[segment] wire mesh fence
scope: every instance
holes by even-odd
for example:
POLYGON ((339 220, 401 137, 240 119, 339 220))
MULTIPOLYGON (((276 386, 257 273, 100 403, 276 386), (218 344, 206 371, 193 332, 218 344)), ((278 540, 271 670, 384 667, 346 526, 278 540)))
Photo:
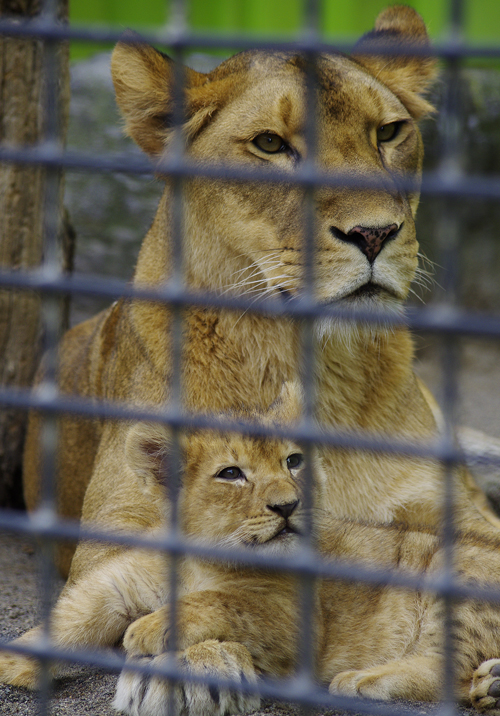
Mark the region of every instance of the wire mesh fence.
MULTIPOLYGON (((411 706, 396 706, 329 693, 315 681, 312 615, 315 607, 315 579, 328 578, 435 593, 443 599, 445 632, 443 687, 443 703, 452 710, 455 700, 453 622, 454 605, 464 598, 500 602, 500 590, 457 581, 452 556, 461 524, 455 522, 453 468, 464 460, 464 452, 456 447, 454 433, 457 393, 457 338, 468 335, 497 339, 500 335, 500 320, 495 316, 471 314, 458 306, 456 260, 462 230, 455 206, 463 197, 494 200, 500 197, 499 178, 466 175, 462 169, 458 84, 464 59, 500 57, 500 47, 473 47, 463 41, 463 6, 459 0, 450 0, 448 39, 432 47, 445 66, 445 95, 440 126, 442 145, 438 169, 422 176, 421 193, 442 199, 441 260, 446 281, 444 299, 428 308, 408 308, 403 315, 363 308, 354 309, 315 300, 315 192, 321 189, 381 190, 384 182, 375 174, 325 170, 317 160, 317 71, 321 53, 353 50, 350 44, 329 45, 320 39, 318 3, 306 2, 303 31, 297 40, 284 42, 190 32, 183 1, 176 4, 172 12, 173 21, 165 31, 144 39, 167 48, 174 61, 171 150, 157 162, 130 156, 98 156, 66 151, 60 144, 57 44, 69 39, 96 42, 123 40, 122 33, 113 29, 73 28, 59 23, 57 2, 48 0, 38 18, 23 22, 0 18, 0 36, 37 38, 44 42, 44 74, 46 78, 44 140, 34 147, 0 147, 0 162, 43 166, 45 170, 44 259, 40 267, 29 271, 0 270, 0 286, 5 289, 36 290, 42 294, 46 357, 43 383, 34 390, 0 387, 0 403, 25 410, 33 407, 44 415, 40 444, 42 481, 40 505, 31 516, 1 510, 0 528, 41 539, 42 637, 35 644, 1 644, 14 653, 37 655, 41 662, 41 713, 50 712, 49 664, 55 660, 93 664, 117 671, 124 667, 126 657, 97 650, 68 649, 50 641, 53 580, 53 546, 61 538, 153 549, 172 556, 167 578, 170 608, 175 615, 179 560, 185 555, 266 570, 287 571, 300 578, 300 661, 294 673, 281 680, 262 679, 254 683, 186 673, 173 659, 158 666, 128 661, 127 668, 133 673, 158 674, 172 682, 188 681, 222 689, 230 686, 244 692, 322 708, 344 709, 361 713, 415 713, 411 706), (412 574, 385 566, 329 560, 318 555, 307 537, 315 529, 311 523, 301 546, 294 554, 277 556, 241 549, 191 543, 180 533, 175 519, 162 535, 130 534, 58 518, 56 491, 58 416, 64 414, 117 421, 146 421, 169 426, 174 437, 189 429, 217 429, 226 433, 292 440, 302 444, 311 464, 314 445, 328 446, 344 451, 438 460, 443 464, 443 540, 445 560, 437 574, 412 574), (186 155, 182 128, 185 117, 183 60, 192 47, 205 49, 281 51, 302 57, 306 103, 304 135, 309 157, 291 172, 217 162, 205 164, 186 155), (383 323, 434 334, 442 340, 444 430, 432 441, 415 440, 369 431, 319 426, 316 421, 316 360, 313 324, 325 320, 375 326, 383 323), (194 290, 185 279, 184 184, 192 178, 251 186, 279 184, 302 191, 305 198, 301 229, 304 239, 302 292, 282 300, 272 296, 251 297, 194 290), (300 422, 292 426, 242 421, 241 416, 193 414, 185 409, 181 387, 184 310, 192 306, 295 321, 300 327, 304 405, 300 422), (158 288, 95 276, 65 275, 61 268, 58 243, 62 170, 70 168, 86 172, 124 172, 141 175, 155 172, 168 179, 170 185, 171 275, 158 288), (167 403, 158 405, 66 395, 58 390, 58 349, 61 295, 76 294, 149 302, 168 307, 172 317, 170 354, 172 379, 167 403)), ((389 59, 402 52, 416 57, 428 55, 428 48, 378 46, 372 48, 389 59)), ((171 476, 181 472, 178 449, 172 448, 166 471, 171 476)), ((409 194, 416 189, 414 178, 398 177, 398 189, 409 194)), ((312 475, 305 483, 304 504, 314 504, 312 475)), ((172 514, 176 515, 179 496, 172 490, 172 514)), ((132 47, 140 40, 129 35, 125 40, 132 47)), ((174 652, 176 637, 171 635, 169 646, 174 652)))

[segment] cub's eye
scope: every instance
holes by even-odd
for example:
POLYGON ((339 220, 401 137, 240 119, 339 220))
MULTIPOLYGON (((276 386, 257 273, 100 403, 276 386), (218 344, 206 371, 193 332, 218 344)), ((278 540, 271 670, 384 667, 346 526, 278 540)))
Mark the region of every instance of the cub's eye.
POLYGON ((236 480, 244 477, 243 473, 239 468, 235 466, 231 466, 223 469, 219 471, 216 475, 216 477, 221 478, 227 480, 236 480))
POLYGON ((393 122, 382 126, 378 128, 377 133, 377 143, 382 143, 390 141, 396 138, 399 132, 403 122, 393 122))
POLYGON ((295 453, 287 457, 287 467, 290 469, 295 469, 301 466, 301 465, 303 461, 303 455, 299 453, 295 453))
POLYGON ((286 149, 287 145, 281 137, 272 133, 264 133, 257 136, 253 139, 253 144, 259 149, 267 153, 277 153, 286 149))

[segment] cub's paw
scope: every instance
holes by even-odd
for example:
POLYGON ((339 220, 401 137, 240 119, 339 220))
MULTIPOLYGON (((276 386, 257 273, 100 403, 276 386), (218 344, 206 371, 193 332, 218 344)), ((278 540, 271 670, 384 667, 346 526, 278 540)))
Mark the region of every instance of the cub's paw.
POLYGON ((387 700, 400 697, 401 693, 405 694, 404 682, 404 673, 402 669, 393 669, 383 665, 371 669, 346 671, 338 673, 330 683, 329 689, 330 693, 349 696, 355 696, 378 700, 387 700))
POLYGON ((162 607, 156 611, 140 618, 130 624, 125 633, 123 640, 123 646, 128 656, 151 655, 159 655, 168 650, 169 624, 169 612, 168 607, 162 607))
POLYGON ((500 716, 500 659, 491 659, 482 663, 473 675, 472 685, 469 693, 472 704, 478 711, 496 716, 500 716))
MULTIPOLYGON (((194 683, 179 683, 172 686, 162 678, 124 671, 119 678, 116 695, 113 704, 114 708, 131 716, 163 716, 169 700, 173 696, 176 712, 184 716, 222 716, 247 712, 258 709, 261 700, 257 696, 214 686, 194 683)), ((195 645, 181 652, 178 657, 178 663, 186 673, 237 681, 243 685, 247 683, 256 683, 257 679, 250 654, 242 644, 231 642, 220 642, 210 640, 195 645)), ((161 667, 169 657, 165 654, 159 656, 137 659, 135 663, 156 667, 161 667)))
POLYGON ((340 672, 333 678, 329 686, 329 692, 333 694, 351 696, 360 696, 362 693, 359 687, 365 675, 365 672, 356 670, 340 672))
POLYGON ((0 683, 8 684, 19 687, 24 687, 29 689, 33 689, 37 688, 39 676, 39 669, 38 662, 34 659, 10 652, 0 652, 0 683))

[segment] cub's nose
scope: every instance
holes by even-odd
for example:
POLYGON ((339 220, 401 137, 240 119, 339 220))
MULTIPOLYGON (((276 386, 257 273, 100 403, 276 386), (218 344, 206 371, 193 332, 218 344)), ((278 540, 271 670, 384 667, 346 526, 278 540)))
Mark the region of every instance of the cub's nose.
POLYGON ((331 231, 334 236, 339 239, 346 242, 355 244, 372 264, 380 252, 385 242, 395 238, 401 227, 396 224, 392 224, 381 228, 357 226, 353 228, 346 234, 335 227, 331 227, 331 231))
POLYGON ((299 500, 289 503, 273 504, 268 504, 267 508, 276 513, 285 519, 289 518, 299 504, 299 500))

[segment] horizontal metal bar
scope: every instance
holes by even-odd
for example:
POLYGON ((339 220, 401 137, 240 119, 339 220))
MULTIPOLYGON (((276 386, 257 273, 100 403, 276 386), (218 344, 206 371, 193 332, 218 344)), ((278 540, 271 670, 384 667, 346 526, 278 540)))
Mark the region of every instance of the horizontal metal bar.
MULTIPOLYGON (((246 567, 283 572, 289 572, 303 577, 329 579, 366 584, 374 586, 388 586, 433 593, 458 600, 477 599, 500 604, 500 585, 486 584, 479 586, 459 582, 451 575, 417 573, 399 569, 395 570, 375 566, 371 568, 354 560, 345 561, 326 560, 315 552, 305 548, 298 549, 293 555, 274 556, 237 548, 224 548, 217 546, 207 546, 167 532, 161 535, 147 536, 83 525, 75 521, 63 520, 46 510, 39 510, 28 516, 0 508, 0 529, 42 539, 64 539, 99 542, 164 552, 173 555, 189 555, 203 559, 215 559, 225 562, 236 562, 246 567)), ((478 534, 476 538, 491 547, 490 541, 478 534)), ((390 529, 389 525, 379 525, 379 529, 390 529)))
POLYGON ((89 295, 117 299, 121 298, 144 300, 172 306, 193 306, 231 310, 276 317, 290 317, 298 319, 332 319, 344 322, 358 322, 403 327, 430 333, 495 338, 500 336, 500 317, 475 313, 447 305, 436 304, 425 307, 406 307, 400 316, 383 310, 367 311, 344 308, 337 304, 318 304, 302 298, 285 301, 270 298, 254 299, 250 302, 245 297, 225 296, 179 289, 175 284, 151 289, 140 288, 119 279, 78 275, 48 275, 43 268, 29 271, 12 271, 0 270, 0 287, 39 291, 44 293, 89 295))
MULTIPOLYGON (((0 35, 55 41, 69 40, 96 43, 113 43, 124 40, 129 43, 144 42, 170 47, 174 50, 198 49, 235 51, 249 49, 278 50, 308 54, 317 54, 325 52, 351 52, 357 42, 357 37, 349 41, 333 38, 328 42, 308 33, 298 33, 296 38, 290 40, 282 37, 264 38, 260 35, 245 33, 229 33, 181 31, 177 28, 167 27, 157 32, 144 32, 135 40, 129 36, 124 38, 123 27, 114 28, 93 26, 56 24, 43 18, 22 22, 5 19, 0 19, 0 35)), ((456 36, 447 40, 434 42, 431 47, 406 46, 400 45, 397 49, 390 45, 382 46, 378 44, 366 45, 366 51, 382 55, 394 55, 403 54, 417 56, 436 56, 448 60, 468 58, 493 59, 500 57, 500 47, 495 45, 469 43, 456 36)))
POLYGON ((459 448, 446 440, 412 442, 395 438, 387 435, 352 431, 327 431, 325 427, 320 428, 314 423, 306 423, 298 427, 272 425, 266 426, 214 415, 180 413, 167 408, 149 410, 128 404, 108 401, 101 401, 85 398, 51 393, 39 388, 34 390, 0 387, 0 404, 26 410, 33 409, 44 413, 67 414, 85 417, 97 417, 117 420, 158 422, 179 429, 211 430, 237 433, 241 435, 290 439, 309 444, 396 455, 404 457, 431 458, 447 464, 480 463, 484 466, 500 466, 500 456, 486 452, 482 453, 476 449, 472 452, 459 448))
MULTIPOLYGON (((199 414, 178 413, 167 408, 157 409, 148 409, 124 403, 96 400, 73 396, 66 396, 39 389, 30 389, 0 388, 0 404, 22 409, 31 409, 52 414, 69 414, 85 417, 97 417, 116 420, 157 422, 179 429, 211 430, 294 440, 300 442, 339 448, 381 453, 404 457, 431 458, 447 463, 463 462, 466 457, 465 453, 457 451, 453 444, 444 439, 430 442, 412 442, 399 439, 384 434, 340 431, 330 432, 311 423, 299 426, 266 426, 214 416, 199 414)), ((483 458, 488 462, 488 455, 483 458)), ((477 452, 473 456, 477 460, 477 452)))
MULTIPOLYGON (((386 188, 384 181, 380 176, 372 176, 368 173, 360 177, 348 173, 325 171, 306 164, 292 173, 271 169, 260 170, 221 164, 200 164, 184 159, 166 157, 154 164, 145 156, 117 155, 91 155, 82 152, 68 151, 49 143, 41 143, 34 147, 24 147, 16 148, 0 146, 0 162, 44 166, 52 168, 60 167, 82 171, 115 172, 150 175, 156 173, 171 177, 192 177, 228 181, 279 183, 306 187, 338 187, 355 189, 386 188)), ((500 199, 500 177, 495 175, 487 177, 435 171, 424 173, 420 187, 421 192, 448 198, 465 196, 469 199, 500 199)), ((416 190, 416 182, 411 178, 398 178, 398 186, 409 191, 416 190)))
POLYGON ((261 677, 255 685, 247 681, 241 682, 216 676, 187 673, 178 668, 173 660, 169 663, 156 668, 146 664, 128 662, 118 654, 98 650, 82 649, 63 650, 43 641, 40 646, 0 641, 0 647, 14 653, 71 663, 83 664, 117 672, 124 668, 131 672, 160 677, 175 682, 184 682, 208 685, 217 688, 232 689, 247 693, 257 694, 264 698, 297 703, 309 706, 347 711, 375 716, 419 716, 422 710, 415 707, 376 702, 356 697, 333 695, 320 685, 304 678, 302 674, 279 680, 261 677))

